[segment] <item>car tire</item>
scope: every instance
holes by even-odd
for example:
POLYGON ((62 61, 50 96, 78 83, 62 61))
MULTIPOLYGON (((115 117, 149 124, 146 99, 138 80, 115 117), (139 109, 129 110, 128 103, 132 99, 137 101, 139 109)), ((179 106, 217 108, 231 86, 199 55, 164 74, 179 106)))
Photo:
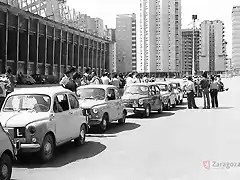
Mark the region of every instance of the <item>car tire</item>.
POLYGON ((170 111, 171 109, 171 103, 169 99, 167 106, 167 111, 170 111))
POLYGON ((12 161, 11 156, 10 158, 8 154, 3 154, 0 160, 0 179, 3 180, 9 180, 11 179, 12 171, 12 161))
POLYGON ((174 104, 172 104, 172 107, 175 108, 177 103, 177 102, 176 98, 174 104))
POLYGON ((48 162, 52 159, 54 155, 55 147, 53 138, 51 134, 47 134, 44 138, 39 154, 40 155, 40 159, 43 163, 47 163, 48 162))
POLYGON ((158 109, 158 113, 161 114, 163 110, 164 104, 162 102, 160 105, 160 109, 158 109))
POLYGON ((106 114, 104 114, 102 118, 102 120, 99 126, 102 133, 103 131, 103 133, 107 130, 108 120, 108 115, 106 114))
POLYGON ((144 113, 144 117, 147 118, 150 116, 151 110, 151 106, 148 104, 145 109, 144 113))
POLYGON ((86 134, 86 128, 84 124, 83 123, 80 129, 79 136, 79 137, 74 140, 74 142, 76 146, 80 146, 84 144, 85 144, 86 134))
POLYGON ((122 116, 122 118, 118 120, 118 122, 121 126, 122 125, 126 123, 126 118, 127 114, 126 111, 123 111, 122 116))

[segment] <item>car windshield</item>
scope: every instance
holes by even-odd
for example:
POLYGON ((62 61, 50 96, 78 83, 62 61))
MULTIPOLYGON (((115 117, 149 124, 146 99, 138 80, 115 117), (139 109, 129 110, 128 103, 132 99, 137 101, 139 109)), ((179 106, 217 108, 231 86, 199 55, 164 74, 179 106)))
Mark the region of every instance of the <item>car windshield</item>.
POLYGON ((135 94, 148 95, 148 86, 140 85, 134 85, 130 86, 127 86, 125 90, 124 94, 135 94))
POLYGON ((31 110, 39 112, 47 112, 50 110, 50 106, 51 102, 50 101, 50 97, 46 95, 36 95, 33 94, 29 95, 13 95, 8 98, 3 108, 3 111, 7 112, 12 111, 27 111, 31 110))
POLYGON ((168 89, 166 84, 158 84, 158 88, 159 87, 161 91, 167 91, 168 89))
POLYGON ((77 91, 77 96, 81 99, 89 99, 104 100, 105 98, 105 90, 101 88, 79 88, 77 91))

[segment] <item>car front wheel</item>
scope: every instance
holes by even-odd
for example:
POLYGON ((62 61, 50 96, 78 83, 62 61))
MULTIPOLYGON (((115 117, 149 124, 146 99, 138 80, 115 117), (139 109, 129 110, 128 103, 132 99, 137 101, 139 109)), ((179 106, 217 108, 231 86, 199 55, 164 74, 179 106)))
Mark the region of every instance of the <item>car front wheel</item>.
POLYGON ((84 144, 85 143, 86 135, 86 129, 84 125, 82 125, 80 129, 79 137, 74 140, 74 141, 76 145, 76 146, 80 146, 84 144))
POLYGON ((100 124, 100 129, 103 133, 104 132, 107 130, 108 121, 108 117, 105 113, 102 118, 102 120, 100 124))
POLYGON ((126 115, 128 114, 124 111, 123 110, 122 117, 122 118, 118 120, 118 122, 120 125, 125 124, 126 120, 126 115))
POLYGON ((54 145, 54 141, 52 135, 48 134, 47 134, 44 139, 42 145, 42 146, 39 153, 40 153, 40 158, 43 163, 49 162, 53 157, 54 155, 55 146, 54 145))
POLYGON ((10 157, 8 156, 10 155, 4 154, 3 154, 0 160, 0 179, 3 180, 9 180, 11 179, 12 169, 12 161, 10 157))
POLYGON ((150 105, 147 105, 144 112, 144 117, 148 118, 150 116, 151 110, 151 109, 150 105))

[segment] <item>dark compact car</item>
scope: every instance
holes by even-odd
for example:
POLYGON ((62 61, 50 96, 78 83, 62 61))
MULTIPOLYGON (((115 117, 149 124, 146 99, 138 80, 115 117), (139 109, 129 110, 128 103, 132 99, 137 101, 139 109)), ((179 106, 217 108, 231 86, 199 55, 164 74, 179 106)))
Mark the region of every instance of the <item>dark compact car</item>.
POLYGON ((46 80, 45 76, 38 74, 35 74, 31 75, 36 82, 36 84, 45 84, 46 80))
POLYGON ((158 111, 158 113, 161 113, 163 109, 163 105, 162 98, 161 96, 159 87, 153 84, 137 83, 133 83, 135 84, 127 85, 125 88, 124 93, 122 97, 123 102, 128 112, 133 113, 141 112, 143 113, 145 117, 149 117, 152 110, 153 111, 158 111))

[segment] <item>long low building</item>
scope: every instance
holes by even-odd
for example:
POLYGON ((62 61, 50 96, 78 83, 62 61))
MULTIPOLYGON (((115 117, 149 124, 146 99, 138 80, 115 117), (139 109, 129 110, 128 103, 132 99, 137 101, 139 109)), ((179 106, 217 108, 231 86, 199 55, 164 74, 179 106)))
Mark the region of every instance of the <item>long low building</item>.
POLYGON ((5 4, 0 2, 0 74, 5 72, 5 70, 10 66, 14 74, 22 73, 25 74, 36 74, 50 75, 58 77, 62 76, 66 69, 72 66, 77 68, 79 72, 84 72, 85 68, 90 67, 96 70, 100 76, 105 71, 109 71, 110 60, 109 51, 109 45, 111 42, 107 40, 78 30, 74 28, 42 17, 5 4))

